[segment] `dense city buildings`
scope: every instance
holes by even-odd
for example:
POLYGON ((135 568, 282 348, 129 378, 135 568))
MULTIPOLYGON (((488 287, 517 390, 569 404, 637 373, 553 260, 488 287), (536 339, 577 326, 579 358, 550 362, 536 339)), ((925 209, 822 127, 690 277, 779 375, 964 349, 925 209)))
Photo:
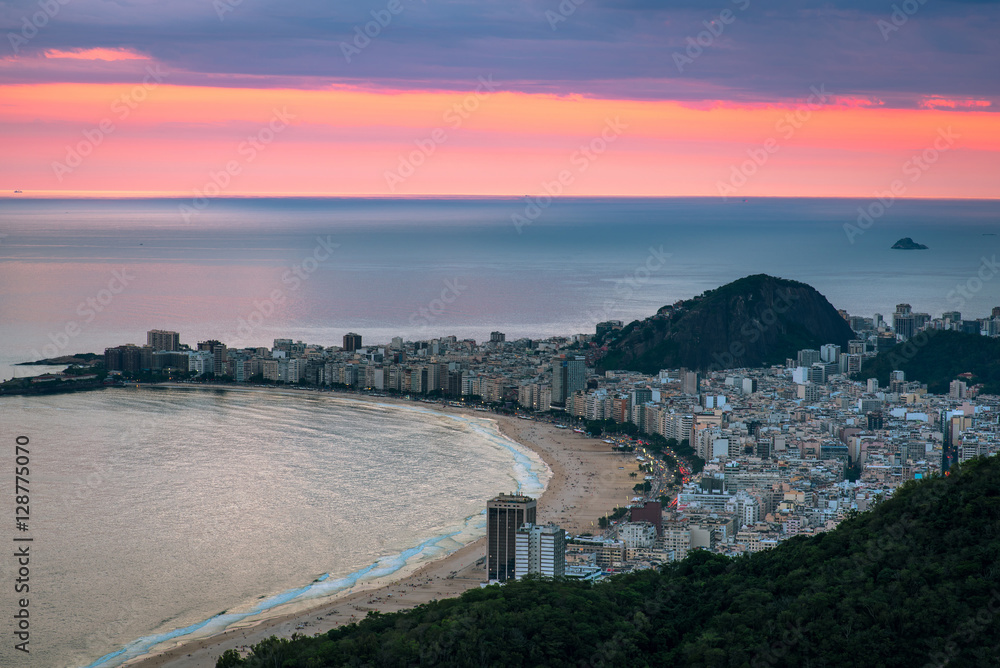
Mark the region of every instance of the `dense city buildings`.
MULTIPOLYGON (((623 466, 637 467, 636 494, 626 510, 590 535, 565 538, 566 576, 579 577, 672 561, 700 548, 731 555, 768 549, 790 537, 828 531, 853 511, 864 510, 905 482, 944 472, 954 463, 1000 451, 1000 400, 963 375, 950 383, 945 394, 933 394, 898 368, 889 374, 888 382, 852 380, 852 374, 884 348, 946 329, 995 336, 1000 332, 1000 308, 982 320, 965 320, 954 310, 934 319, 899 303, 889 320, 841 314, 855 332, 848 345, 826 344, 798 351, 783 364, 753 369, 663 369, 654 375, 622 370, 594 371, 602 350, 595 342, 622 330, 619 321, 600 322, 597 335, 510 340, 500 331, 482 343, 449 335, 414 342, 395 336, 387 345, 363 345, 359 334, 348 333, 340 347, 276 338, 272 347, 228 348, 223 341, 202 341, 194 351, 180 344, 177 332, 150 330, 145 346, 127 344, 106 349, 103 361, 112 375, 154 374, 341 389, 487 407, 576 427, 582 434, 593 425, 613 432, 602 436, 623 466)), ((559 570, 540 558, 557 532, 535 525, 535 500, 503 494, 488 503, 488 579, 502 581, 518 576, 518 567, 545 574, 559 570), (517 565, 518 540, 530 561, 517 565)))

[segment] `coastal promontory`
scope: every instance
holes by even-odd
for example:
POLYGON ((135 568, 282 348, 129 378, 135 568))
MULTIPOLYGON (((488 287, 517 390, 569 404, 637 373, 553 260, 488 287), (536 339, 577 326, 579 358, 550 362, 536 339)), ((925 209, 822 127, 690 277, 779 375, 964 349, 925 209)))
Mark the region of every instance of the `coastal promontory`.
POLYGON ((659 369, 687 367, 693 369, 756 367, 783 362, 803 348, 817 348, 829 343, 845 347, 854 334, 847 322, 824 296, 808 284, 761 274, 745 277, 690 299, 662 307, 654 316, 628 324, 613 339, 603 342, 608 351, 599 364, 600 369, 623 369, 655 374, 659 369))

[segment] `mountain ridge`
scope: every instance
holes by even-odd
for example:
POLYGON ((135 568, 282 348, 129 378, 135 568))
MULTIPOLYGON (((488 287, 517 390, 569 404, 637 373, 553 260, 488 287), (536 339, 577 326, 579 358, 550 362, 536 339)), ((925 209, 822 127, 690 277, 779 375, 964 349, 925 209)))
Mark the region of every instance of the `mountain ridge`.
POLYGON ((607 346, 607 352, 598 363, 599 370, 622 369, 652 374, 664 368, 687 368, 701 370, 763 366, 782 363, 802 348, 815 348, 831 342, 845 348, 854 335, 849 325, 825 297, 808 284, 763 274, 755 274, 661 308, 651 317, 629 323, 607 346))

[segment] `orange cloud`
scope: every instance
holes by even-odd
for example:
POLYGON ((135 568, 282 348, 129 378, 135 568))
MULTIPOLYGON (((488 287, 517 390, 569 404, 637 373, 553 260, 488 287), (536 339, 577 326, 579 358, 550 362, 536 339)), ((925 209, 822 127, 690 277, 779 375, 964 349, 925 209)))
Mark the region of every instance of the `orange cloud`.
POLYGON ((987 100, 966 99, 960 100, 934 97, 924 99, 920 103, 921 107, 927 109, 960 109, 983 108, 988 108, 992 106, 991 101, 987 100))
POLYGON ((105 61, 132 60, 149 60, 148 56, 127 49, 119 48, 112 49, 106 48, 90 48, 92 49, 72 50, 67 51, 52 49, 48 50, 43 53, 44 57, 50 59, 100 60, 105 61))
POLYGON ((521 194, 538 192, 564 171, 570 176, 563 192, 574 195, 714 195, 733 170, 767 146, 765 160, 741 188, 739 195, 867 196, 898 176, 905 162, 932 146, 939 132, 950 127, 959 138, 945 155, 908 190, 908 196, 996 197, 995 187, 985 175, 1000 171, 1000 127, 993 113, 971 110, 961 114, 935 107, 918 110, 869 107, 859 100, 834 100, 825 105, 739 105, 728 103, 700 109, 669 101, 615 100, 470 90, 466 92, 373 91, 344 87, 316 90, 212 88, 137 84, 60 84, 0 86, 0 138, 11 158, 0 165, 0 182, 28 191, 92 191, 195 192, 232 163, 239 169, 228 177, 222 194, 521 194), (276 111, 287 115, 289 123, 278 132, 268 129, 276 111), (81 164, 61 173, 54 165, 77 161, 81 164), (255 137, 260 149, 246 149, 255 137))

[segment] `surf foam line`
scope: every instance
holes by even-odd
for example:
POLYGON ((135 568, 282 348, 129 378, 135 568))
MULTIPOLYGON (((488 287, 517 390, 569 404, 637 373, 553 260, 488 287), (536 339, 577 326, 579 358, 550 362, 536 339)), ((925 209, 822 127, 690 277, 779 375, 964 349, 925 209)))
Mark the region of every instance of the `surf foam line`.
MULTIPOLYGON (((537 453, 500 432, 497 421, 491 418, 450 414, 427 408, 375 402, 376 406, 393 409, 398 409, 447 418, 465 425, 492 444, 508 451, 514 459, 514 476, 518 492, 536 497, 543 493, 551 476, 551 471, 537 453)), ((336 397, 336 399, 357 404, 366 404, 370 403, 346 398, 336 397)))
POLYGON ((329 573, 322 575, 309 585, 288 590, 260 601, 247 611, 239 613, 222 613, 186 627, 159 634, 146 636, 131 642, 121 649, 103 656, 84 668, 112 668, 130 660, 150 653, 160 645, 203 631, 198 637, 208 637, 224 632, 232 626, 249 618, 260 615, 286 604, 330 597, 351 589, 361 582, 393 574, 423 556, 428 560, 444 556, 462 547, 463 543, 456 543, 452 546, 440 545, 464 533, 485 530, 484 512, 465 518, 463 529, 441 534, 428 539, 418 545, 395 554, 380 558, 367 566, 342 577, 331 578, 329 573))
MULTIPOLYGON (((119 650, 106 654, 83 668, 114 668, 125 662, 151 653, 161 645, 198 633, 198 637, 207 637, 223 633, 232 626, 249 618, 266 613, 288 603, 331 597, 351 589, 359 583, 393 574, 424 555, 428 561, 455 552, 485 533, 485 509, 479 513, 465 518, 460 529, 446 532, 430 538, 417 545, 390 556, 382 557, 367 566, 342 577, 331 579, 329 573, 322 575, 309 585, 288 590, 260 601, 249 611, 238 613, 222 613, 180 629, 142 637, 129 643, 119 650), (463 534, 472 538, 465 542, 454 540, 454 545, 447 547, 440 545, 463 534)), ((464 424, 490 444, 508 451, 514 460, 514 478, 519 492, 535 496, 543 493, 552 472, 535 452, 504 436, 493 419, 443 413, 426 408, 367 402, 336 397, 340 401, 399 410, 405 410, 446 418, 464 424)))

